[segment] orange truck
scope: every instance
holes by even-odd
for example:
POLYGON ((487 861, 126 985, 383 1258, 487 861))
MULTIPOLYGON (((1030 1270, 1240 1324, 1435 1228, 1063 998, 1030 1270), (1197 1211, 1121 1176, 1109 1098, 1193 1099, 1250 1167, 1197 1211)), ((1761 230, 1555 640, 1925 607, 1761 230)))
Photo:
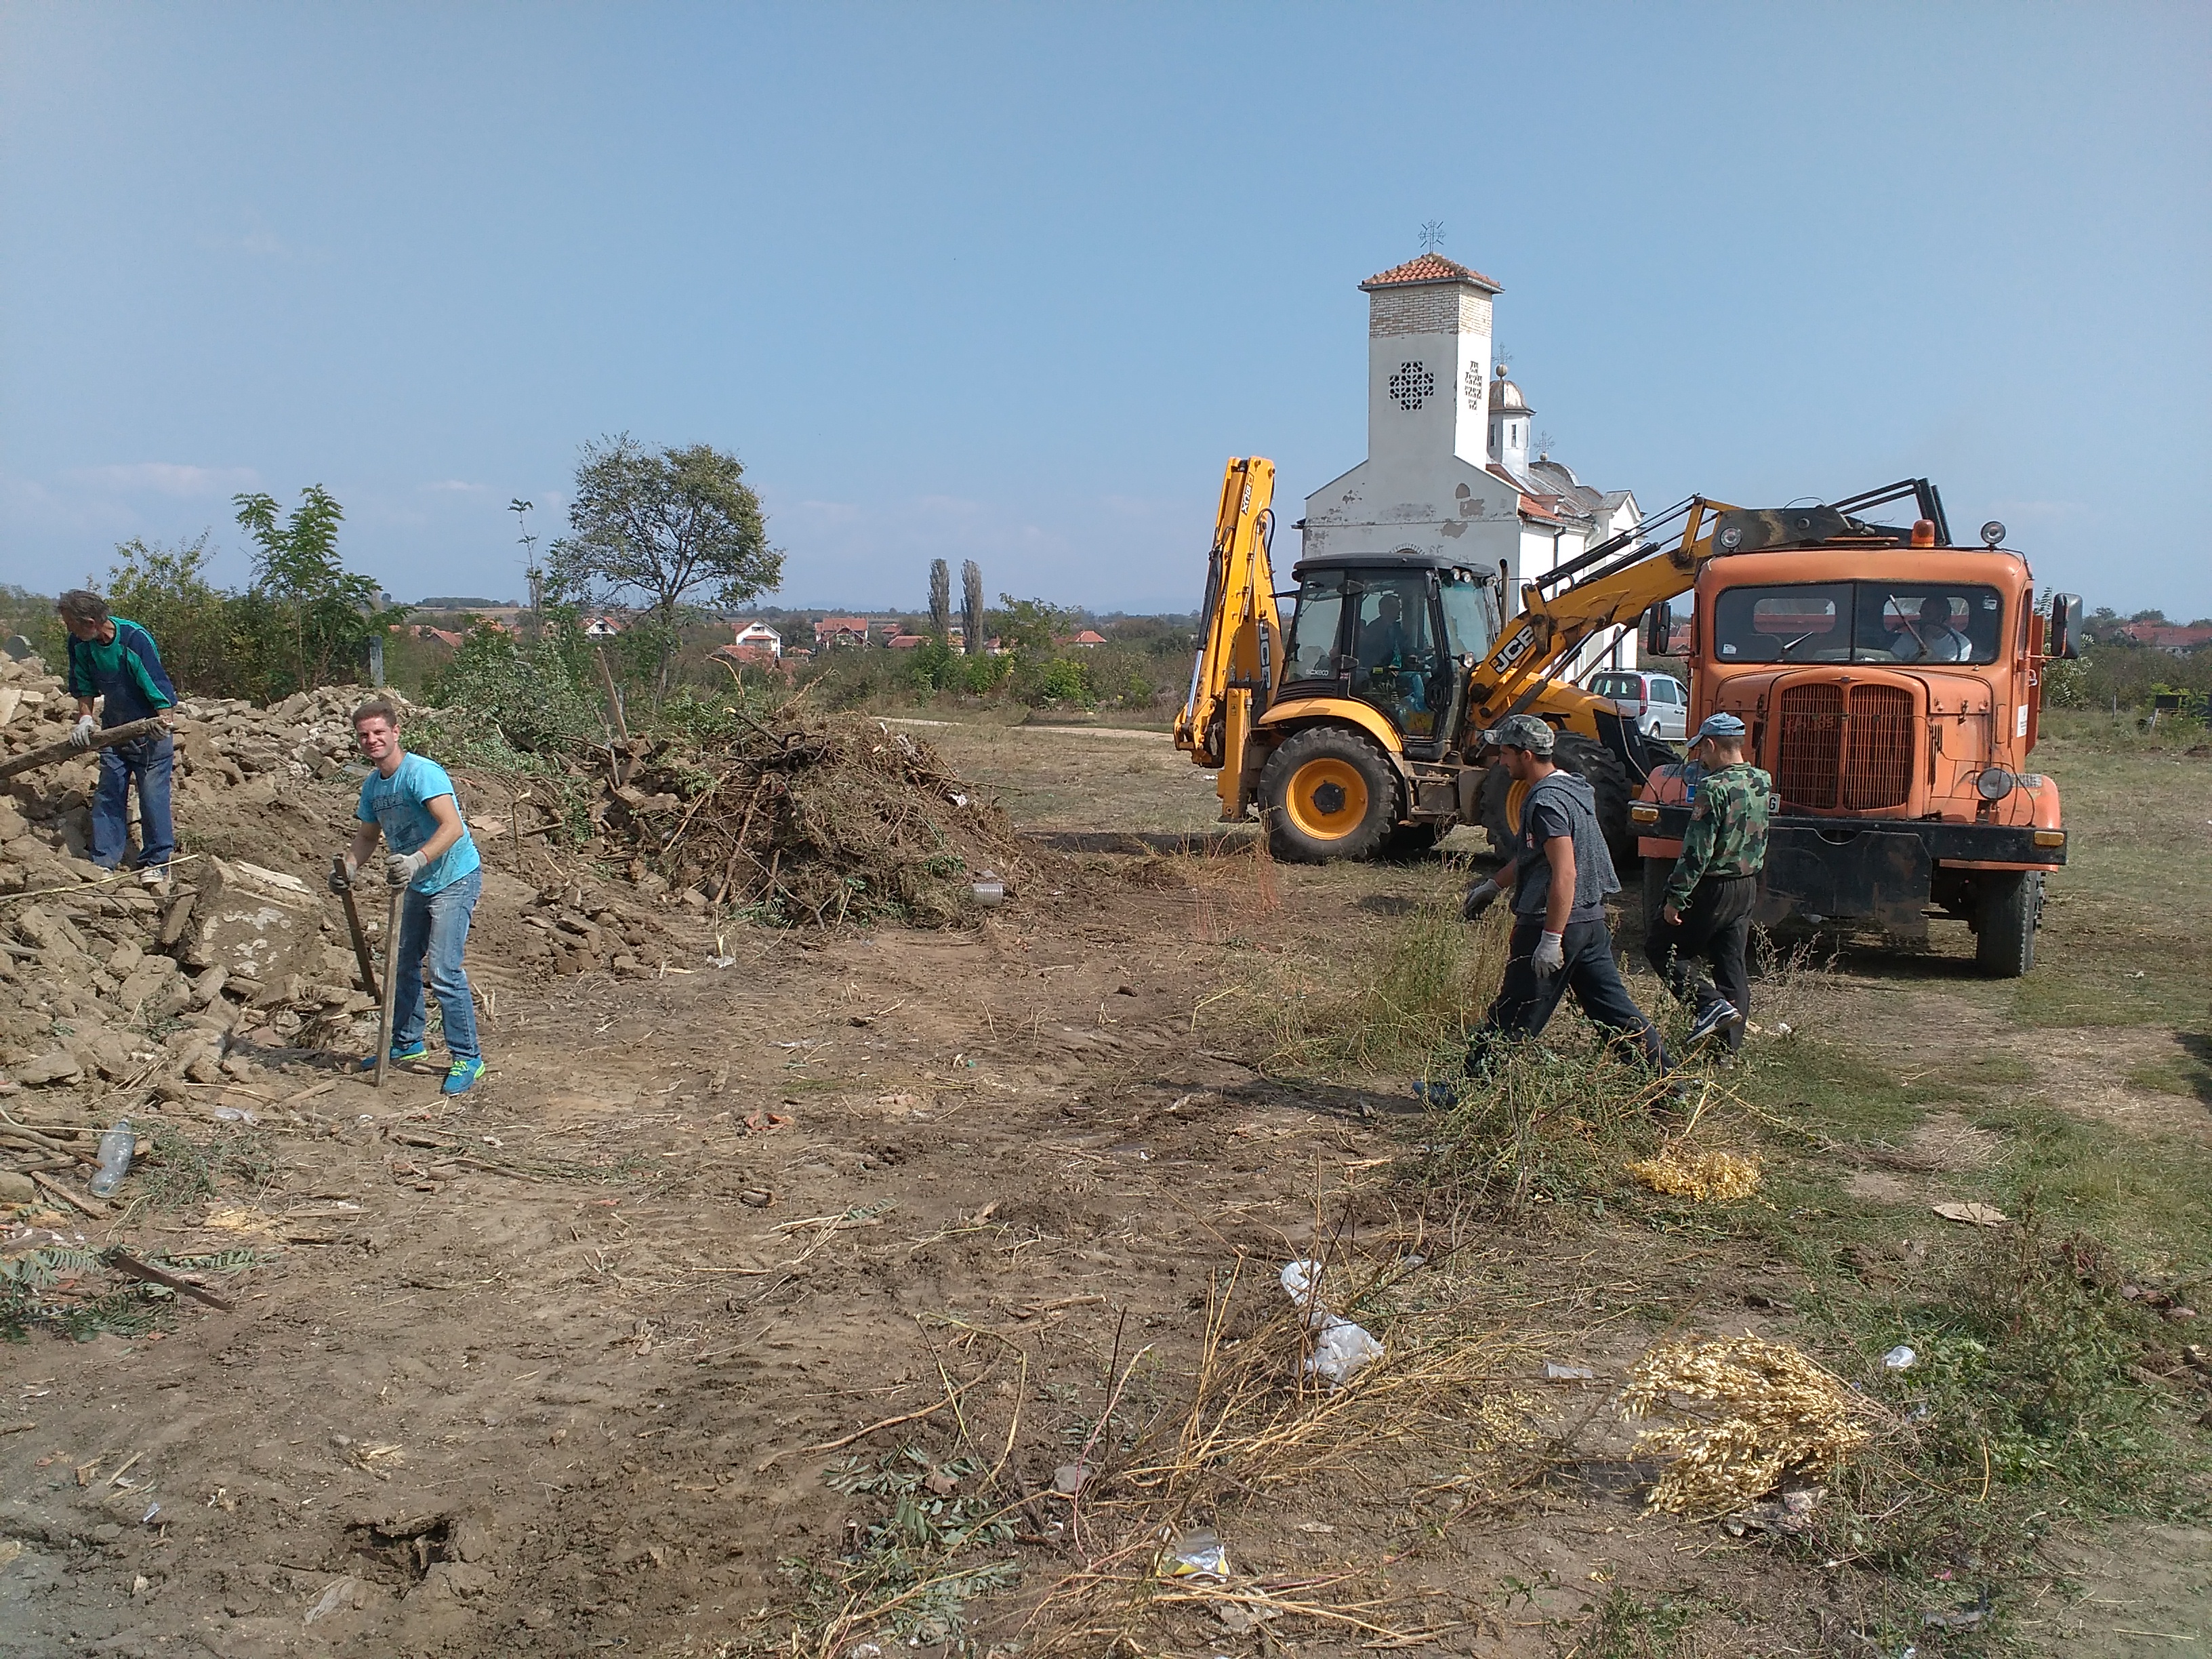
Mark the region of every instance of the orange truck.
MULTIPOLYGON (((2038 738, 2044 661, 2079 653, 2081 600, 2058 593, 2039 610, 2026 558, 2003 545, 2004 526, 1984 524, 1978 547, 1953 545, 1938 493, 1923 479, 1830 506, 1718 513, 1710 556, 1696 568, 1691 646, 1692 725, 1718 711, 1736 714, 1747 726, 1747 757, 1772 775, 1776 801, 1756 921, 1834 933, 1877 933, 1901 943, 1926 943, 1932 914, 1966 922, 1986 973, 2016 977, 2033 968, 2046 873, 2067 862, 2067 840, 2057 782, 2028 767, 2038 738), (1909 530, 1871 523, 1860 515, 1910 491, 1919 514, 1909 530)), ((1662 765, 1650 774, 1629 813, 1642 854, 1646 910, 1653 909, 1680 849, 1698 778, 1694 765, 1662 765)), ((1662 606, 1645 620, 1649 635, 1663 639, 1668 618, 1662 606)))

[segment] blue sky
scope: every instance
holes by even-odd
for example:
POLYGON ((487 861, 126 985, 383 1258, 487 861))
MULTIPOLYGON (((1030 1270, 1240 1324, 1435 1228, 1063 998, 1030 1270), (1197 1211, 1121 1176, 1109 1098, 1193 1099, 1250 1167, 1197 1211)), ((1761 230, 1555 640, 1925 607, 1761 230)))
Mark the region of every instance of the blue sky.
POLYGON ((1911 473, 1936 477, 1957 526, 2003 518, 2042 580, 2121 608, 2212 614, 2212 559, 2195 527, 2212 447, 2205 276, 2212 268, 2212 10, 2202 6, 664 5, 0 5, 0 578, 46 589, 105 573, 118 539, 213 533, 228 580, 246 574, 228 495, 325 483, 345 506, 348 559, 400 595, 520 591, 510 497, 532 498, 550 533, 580 443, 606 432, 734 449, 766 502, 792 605, 919 605, 931 557, 977 558, 990 587, 1110 609, 1192 607, 1223 459, 1268 453, 1297 498, 1364 455, 1364 276, 1413 254, 1423 221, 1444 222, 1444 252, 1500 281, 1497 337, 1563 459, 1653 507, 1698 489, 1748 504, 1842 495, 1911 473))

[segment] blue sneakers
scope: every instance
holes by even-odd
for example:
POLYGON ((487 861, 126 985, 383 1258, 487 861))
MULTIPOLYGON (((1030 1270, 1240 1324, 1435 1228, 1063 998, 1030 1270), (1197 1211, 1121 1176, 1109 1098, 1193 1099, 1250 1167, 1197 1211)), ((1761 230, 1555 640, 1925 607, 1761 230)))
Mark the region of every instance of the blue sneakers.
POLYGON ((1721 1000, 1715 1002, 1697 1017, 1688 1036, 1686 1046, 1693 1047, 1714 1036, 1729 1034, 1741 1024, 1744 1017, 1727 1000, 1721 1000))
MULTIPOLYGON (((405 1060, 422 1058, 426 1053, 426 1046, 421 1040, 405 1047, 393 1046, 388 1052, 388 1060, 395 1064, 405 1060)), ((358 1069, 362 1072, 374 1072, 378 1063, 375 1056, 372 1054, 360 1061, 358 1069)))
POLYGON ((480 1058, 473 1060, 456 1060, 451 1064, 441 1091, 446 1096, 457 1096, 466 1092, 483 1077, 486 1069, 485 1064, 480 1058))

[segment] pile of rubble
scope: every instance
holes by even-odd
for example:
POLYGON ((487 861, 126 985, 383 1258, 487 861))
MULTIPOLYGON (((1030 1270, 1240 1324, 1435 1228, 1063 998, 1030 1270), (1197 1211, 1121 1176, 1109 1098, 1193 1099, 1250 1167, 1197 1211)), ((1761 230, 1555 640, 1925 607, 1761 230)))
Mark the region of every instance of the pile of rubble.
MULTIPOLYGON (((377 1017, 339 905, 322 884, 331 856, 349 840, 362 766, 355 757, 349 714, 368 692, 332 686, 264 708, 234 701, 185 700, 177 711, 173 812, 179 848, 166 891, 93 866, 86 857, 98 758, 82 754, 21 773, 0 785, 0 1203, 29 1200, 27 1175, 89 1164, 95 1131, 120 1114, 166 1110, 209 1116, 221 1102, 280 1101, 292 1091, 270 1072, 323 1072, 373 1048, 377 1017)), ((676 952, 668 928, 635 901, 674 908, 676 899, 610 889, 539 851, 526 864, 499 819, 470 811, 487 870, 472 944, 471 973, 494 987, 552 971, 650 974, 676 952)), ((75 702, 40 659, 0 658, 0 763, 67 738, 75 702)), ((374 960, 381 961, 382 890, 371 889, 359 905, 374 960)))

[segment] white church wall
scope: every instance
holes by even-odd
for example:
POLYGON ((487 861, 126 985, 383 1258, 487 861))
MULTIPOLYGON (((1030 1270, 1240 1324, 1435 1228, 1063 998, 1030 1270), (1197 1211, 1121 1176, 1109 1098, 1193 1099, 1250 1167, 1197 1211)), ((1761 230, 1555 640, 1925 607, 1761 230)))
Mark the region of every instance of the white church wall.
MULTIPOLYGON (((1499 452, 1525 469, 1532 417, 1527 410, 1494 410, 1495 384, 1491 376, 1494 284, 1446 261, 1423 259, 1409 269, 1414 276, 1369 285, 1369 459, 1306 496, 1303 555, 1387 554, 1403 549, 1451 558, 1486 571, 1505 570, 1501 607, 1509 617, 1520 611, 1519 586, 1620 526, 1620 514, 1607 509, 1602 524, 1572 516, 1556 527, 1524 520, 1521 489, 1488 469, 1499 452)), ((1607 641, 1584 653, 1593 664, 1605 657, 1607 641)))

